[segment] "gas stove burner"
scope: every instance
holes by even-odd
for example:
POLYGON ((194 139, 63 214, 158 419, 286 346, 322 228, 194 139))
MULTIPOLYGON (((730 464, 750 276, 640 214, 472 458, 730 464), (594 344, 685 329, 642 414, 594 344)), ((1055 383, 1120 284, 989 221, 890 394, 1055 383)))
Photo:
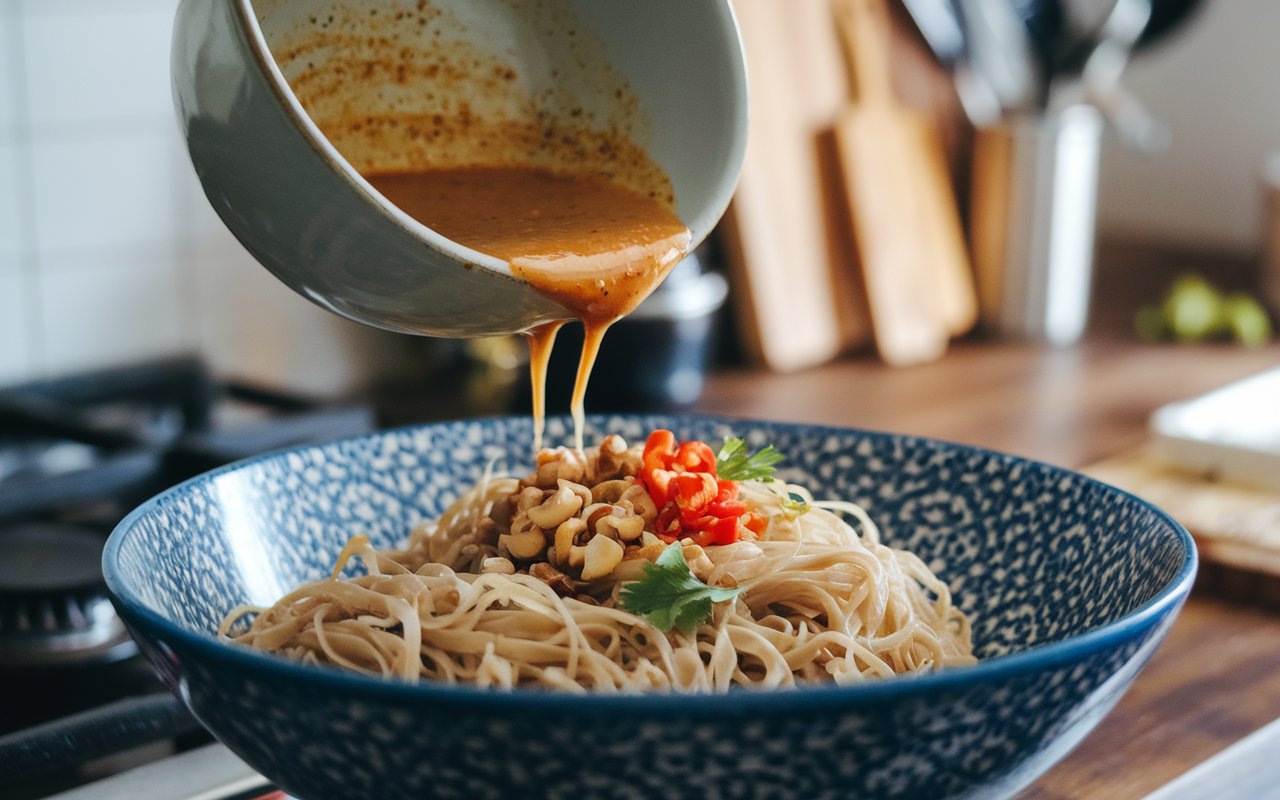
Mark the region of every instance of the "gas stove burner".
POLYGON ((100 566, 104 537, 93 531, 59 523, 27 523, 0 528, 0 667, 34 667, 116 661, 134 654, 137 649, 107 598, 100 566))
MULTIPOLYGON (((74 755, 46 775, 51 780, 80 782, 89 774, 100 775, 156 756, 156 749, 191 746, 194 733, 176 724, 173 705, 148 703, 121 716, 120 702, 164 690, 111 608, 99 566, 106 535, 128 510, 161 490, 207 470, 266 451, 368 432, 376 426, 372 408, 357 402, 337 402, 214 377, 197 357, 181 357, 0 387, 0 679, 10 691, 0 692, 0 739, 22 735, 23 748, 30 745, 33 728, 68 716, 81 725, 84 711, 103 710, 92 737, 71 736, 59 746, 74 755), (104 749, 82 746, 87 738, 111 745, 104 749), (108 749, 118 755, 100 758, 108 749)), ((47 797, 53 788, 40 776, 14 790, 0 744, 0 797, 47 797)))

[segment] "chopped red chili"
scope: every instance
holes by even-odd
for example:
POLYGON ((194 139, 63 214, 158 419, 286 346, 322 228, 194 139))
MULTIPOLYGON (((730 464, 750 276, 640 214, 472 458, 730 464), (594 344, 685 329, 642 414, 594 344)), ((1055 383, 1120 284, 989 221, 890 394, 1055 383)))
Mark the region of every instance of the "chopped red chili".
POLYGON ((656 430, 648 438, 643 454, 639 479, 659 510, 655 527, 657 536, 669 542, 688 537, 701 545, 731 544, 739 539, 741 523, 750 522, 763 529, 764 518, 757 514, 748 514, 748 506, 738 498, 738 482, 717 478, 715 454, 707 444, 696 440, 678 444, 672 431, 656 430))

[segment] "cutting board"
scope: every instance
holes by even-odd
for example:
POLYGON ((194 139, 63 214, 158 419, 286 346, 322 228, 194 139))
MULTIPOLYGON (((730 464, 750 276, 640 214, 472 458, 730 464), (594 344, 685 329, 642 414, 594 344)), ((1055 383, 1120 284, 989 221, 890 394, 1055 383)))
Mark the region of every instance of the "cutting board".
POLYGON ((837 166, 833 127, 847 104, 848 86, 829 0, 732 0, 741 28, 748 68, 752 112, 741 180, 722 227, 745 345, 759 362, 775 370, 788 371, 823 363, 850 348, 870 341, 871 332, 865 297, 851 265, 854 258, 837 166))
POLYGON ((945 351, 950 335, 969 329, 977 314, 964 239, 941 144, 931 119, 897 101, 890 73, 891 26, 885 0, 835 0, 835 20, 847 57, 852 101, 837 122, 836 137, 858 264, 868 298, 876 343, 880 355, 889 364, 912 364, 936 359, 945 351))
POLYGON ((1143 448, 1123 453, 1085 468, 1087 474, 1139 496, 1164 510, 1185 526, 1195 538, 1201 559, 1197 587, 1271 606, 1280 606, 1280 490, 1217 481, 1213 476, 1178 469, 1156 459, 1143 448))

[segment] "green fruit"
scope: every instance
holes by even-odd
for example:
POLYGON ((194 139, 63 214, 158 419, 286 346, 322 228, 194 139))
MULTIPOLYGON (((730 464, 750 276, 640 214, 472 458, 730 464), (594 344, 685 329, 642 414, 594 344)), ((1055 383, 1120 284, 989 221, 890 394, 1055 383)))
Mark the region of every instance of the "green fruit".
POLYGON ((1199 276, 1184 276, 1175 282, 1162 307, 1166 324, 1176 338, 1183 341, 1198 341, 1225 330, 1227 324, 1223 312, 1223 298, 1219 291, 1199 276))
POLYGON ((1148 305, 1139 309, 1135 318, 1135 330, 1141 339, 1148 342, 1159 342, 1167 337, 1168 331, 1163 313, 1159 307, 1148 305))
POLYGON ((1271 327, 1268 315, 1258 301, 1248 295, 1235 294, 1227 297, 1223 304, 1223 316, 1232 335, 1237 341, 1246 346, 1257 347, 1265 344, 1271 339, 1271 327))

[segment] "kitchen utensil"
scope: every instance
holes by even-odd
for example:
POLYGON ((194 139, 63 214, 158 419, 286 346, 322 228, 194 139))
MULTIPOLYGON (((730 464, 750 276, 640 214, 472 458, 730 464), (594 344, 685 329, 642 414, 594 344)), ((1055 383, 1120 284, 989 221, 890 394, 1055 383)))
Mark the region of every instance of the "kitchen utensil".
POLYGON ((1092 83, 1107 90, 1089 92, 1088 101, 1102 106, 1128 143, 1143 151, 1160 150, 1168 141, 1168 131, 1148 114, 1114 81, 1130 52, 1141 51, 1176 31, 1199 4, 1198 0, 1144 0, 1149 6, 1149 20, 1138 29, 1132 24, 1140 17, 1141 7, 1119 0, 953 0, 961 6, 962 37, 955 36, 951 0, 902 0, 942 66, 951 70, 967 115, 976 127, 992 127, 1004 111, 1042 112, 1081 102, 1084 94, 1077 80, 1091 56, 1100 55, 1094 73, 1111 73, 1104 81, 1096 74, 1092 83), (1021 27, 1010 22, 1011 11, 1021 27), (1034 84, 1034 93, 1026 93, 1029 84, 1034 84))
POLYGON ((964 19, 970 61, 992 88, 1002 109, 1007 112, 1033 110, 1041 105, 1045 82, 1043 76, 1045 70, 1034 49, 1027 27, 1008 0, 957 0, 964 19))
POLYGON ((1101 113, 1088 105, 1075 105, 1043 117, 1016 117, 997 127, 978 131, 975 143, 971 209, 972 247, 984 325, 997 332, 1063 345, 1077 341, 1087 322, 1092 269, 1098 171, 1103 123, 1101 113))
POLYGON ((1171 141, 1171 132, 1119 83, 1123 71, 1149 23, 1153 7, 1152 0, 1109 0, 1109 4, 1094 3, 1093 14, 1076 19, 1074 28, 1068 26, 1059 45, 1052 90, 1047 96, 1047 113, 1076 104, 1085 103, 1099 109, 1124 143, 1138 153, 1154 153, 1167 149, 1171 141))
POLYGON ((907 364, 930 360, 944 353, 950 332, 964 330, 975 321, 976 309, 963 237, 940 144, 929 120, 896 101, 889 73, 887 9, 881 0, 842 0, 836 4, 836 19, 848 58, 853 102, 837 122, 836 137, 859 269, 865 284, 878 353, 890 364, 907 364))
POLYGON ((1153 7, 1150 21, 1136 47, 1139 51, 1144 50, 1162 40, 1185 24, 1190 16, 1201 6, 1201 0, 1152 0, 1153 7))
MULTIPOLYGON (((519 4, 487 0, 184 0, 178 10, 172 52, 174 92, 189 152, 210 203, 235 235, 276 276, 315 303, 358 322, 398 331, 445 336, 470 336, 522 331, 569 313, 513 276, 506 263, 445 239, 387 202, 360 174, 355 166, 394 166, 406 147, 432 147, 407 121, 393 148, 357 127, 366 118, 439 113, 443 124, 490 120, 529 124, 542 119, 597 128, 615 126, 642 144, 673 182, 676 213, 691 230, 694 246, 710 231, 731 197, 746 141, 746 84, 740 43, 728 0, 543 0, 519 4), (318 120, 305 109, 294 87, 305 82, 316 109, 351 122, 342 151, 331 140, 333 119, 318 120)), ((463 132, 457 141, 478 148, 463 132)))
MULTIPOLYGON (((532 429, 529 418, 485 420, 401 429, 257 458, 178 486, 137 509, 112 535, 103 558, 108 588, 152 663, 218 738, 281 789, 301 797, 526 796, 630 795, 672 797, 741 796, 883 796, 888 786, 901 797, 1009 797, 1067 753, 1116 702, 1168 630, 1195 577, 1195 553, 1187 533, 1163 513, 1120 491, 1059 468, 951 443, 835 428, 707 417, 592 417, 592 441, 608 431, 639 442, 656 426, 713 443, 728 434, 774 445, 786 455, 786 476, 829 496, 864 503, 891 546, 910 548, 951 584, 956 603, 973 614, 977 665, 907 678, 700 696, 677 693, 638 695, 488 690, 430 682, 408 684, 302 664, 219 640, 212 633, 227 610, 242 602, 271 602, 302 581, 328 576, 335 556, 352 533, 365 532, 379 548, 401 541, 416 523, 434 516, 488 468, 523 470, 532 429)), ((547 425, 552 442, 566 439, 565 419, 547 425)))
POLYGON ((971 64, 966 31, 954 0, 903 0, 904 5, 941 66, 950 71, 956 92, 966 116, 974 126, 993 125, 1001 115, 1000 101, 991 85, 971 64))
POLYGON ((1033 50, 1042 55, 1050 53, 1064 23, 1064 18, 1072 6, 1072 0, 1007 0, 1022 21, 1029 35, 1033 50))
POLYGON ((847 349, 870 341, 871 331, 860 283, 848 266, 853 257, 838 170, 832 127, 847 103, 847 88, 838 43, 832 31, 830 0, 784 4, 774 0, 734 0, 746 52, 753 109, 741 181, 724 220, 724 240, 744 342, 754 359, 775 370, 793 370, 825 362, 847 349))
POLYGON ((1059 0, 1059 4, 1062 9, 1062 32, 1066 41, 1076 46, 1068 49, 1062 54, 1083 46, 1087 50, 1091 50, 1101 38, 1103 30, 1118 4, 1118 0, 1059 0))
POLYGON ((1063 6, 1070 0, 1009 0, 1027 32, 1032 52, 1038 65, 1037 103, 1041 108, 1047 101, 1057 68, 1056 60, 1065 24, 1066 11, 1063 6))
POLYGON ((963 58, 966 54, 964 29, 953 0, 903 0, 903 4, 914 21, 928 45, 943 66, 949 66, 963 58))
POLYGON ((1074 2, 1063 2, 1066 15, 1055 46, 1054 71, 1063 76, 1077 76, 1107 37, 1116 40, 1111 47, 1120 43, 1120 37, 1128 43, 1122 48, 1128 53, 1148 46, 1162 37, 1175 27, 1196 4, 1195 0, 1144 0, 1148 8, 1144 10, 1124 0, 1078 0, 1074 2), (1146 20, 1138 19, 1145 13, 1146 20))
POLYGON ((1166 127, 1152 116, 1141 103, 1121 86, 1119 81, 1133 51, 1150 21, 1152 9, 1151 0, 1116 0, 1112 12, 1105 20, 1098 45, 1089 55, 1083 66, 1080 82, 1085 96, 1091 103, 1102 110, 1124 141, 1139 152, 1153 152, 1166 148, 1171 140, 1171 134, 1166 127))
MULTIPOLYGON (((1078 76, 1085 63, 1107 36, 1109 26, 1111 33, 1132 27, 1133 6, 1125 7, 1124 0, 1060 0, 1063 10, 1062 23, 1052 48, 1052 70, 1060 76, 1071 77, 1078 76)), ((1144 19, 1142 25, 1138 30, 1138 36, 1142 35, 1142 28, 1147 27, 1144 19)), ((1136 36, 1130 46, 1137 40, 1136 36)))

